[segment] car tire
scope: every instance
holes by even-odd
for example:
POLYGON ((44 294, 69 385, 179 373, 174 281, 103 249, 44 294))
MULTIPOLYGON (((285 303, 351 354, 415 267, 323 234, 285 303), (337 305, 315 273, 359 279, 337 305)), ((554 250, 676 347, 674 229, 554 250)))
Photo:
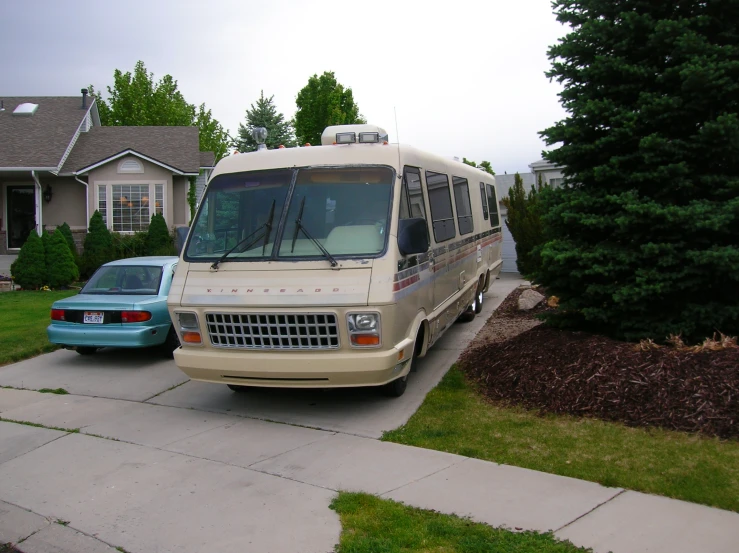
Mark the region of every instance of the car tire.
POLYGON ((162 350, 168 358, 172 358, 175 350, 180 347, 180 342, 177 333, 171 325, 165 340, 162 345, 162 350))
POLYGON ((228 388, 233 391, 239 393, 244 393, 250 391, 250 387, 248 386, 239 385, 227 384, 228 388))
POLYGON ((91 355, 95 353, 98 349, 99 348, 93 347, 89 347, 77 346, 76 349, 77 353, 81 355, 91 355))

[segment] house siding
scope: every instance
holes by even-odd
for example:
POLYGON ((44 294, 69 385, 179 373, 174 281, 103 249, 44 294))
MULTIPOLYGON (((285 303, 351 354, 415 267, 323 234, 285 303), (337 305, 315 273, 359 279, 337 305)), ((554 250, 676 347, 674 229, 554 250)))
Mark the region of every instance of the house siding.
POLYGON ((43 192, 50 186, 52 190, 52 198, 51 202, 42 201, 42 224, 46 230, 52 230, 66 222, 74 230, 83 230, 87 228, 85 196, 85 186, 72 178, 59 178, 51 176, 39 178, 43 192))
POLYGON ((187 193, 189 185, 189 177, 175 176, 173 183, 173 200, 172 204, 173 208, 173 226, 185 226, 188 224, 187 209, 187 193))
POLYGON ((173 187, 173 175, 168 170, 134 156, 128 156, 114 160, 91 171, 88 176, 89 188, 88 192, 89 196, 90 214, 94 213, 98 206, 96 195, 97 186, 103 184, 132 184, 159 183, 164 184, 164 214, 165 220, 170 229, 173 225, 173 212, 174 208, 173 187), (143 167, 143 173, 119 173, 118 168, 120 163, 124 162, 129 159, 136 159, 143 167))

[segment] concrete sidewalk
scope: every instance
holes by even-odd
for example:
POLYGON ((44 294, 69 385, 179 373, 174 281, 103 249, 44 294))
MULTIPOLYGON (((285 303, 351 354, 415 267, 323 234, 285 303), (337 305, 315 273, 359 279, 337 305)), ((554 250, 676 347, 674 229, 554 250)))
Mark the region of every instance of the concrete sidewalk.
POLYGON ((739 537, 739 514, 563 477, 344 434, 272 423, 237 416, 128 401, 0 389, 0 417, 7 419, 81 430, 76 434, 6 422, 0 423, 0 513, 0 544, 33 536, 21 545, 23 552, 66 551, 112 552, 113 545, 134 553, 156 551, 198 552, 203 551, 331 551, 339 539, 340 522, 328 505, 337 490, 365 491, 416 506, 466 516, 494 526, 554 532, 556 536, 602 552, 735 553, 739 537), (57 549, 44 548, 53 541, 57 549))

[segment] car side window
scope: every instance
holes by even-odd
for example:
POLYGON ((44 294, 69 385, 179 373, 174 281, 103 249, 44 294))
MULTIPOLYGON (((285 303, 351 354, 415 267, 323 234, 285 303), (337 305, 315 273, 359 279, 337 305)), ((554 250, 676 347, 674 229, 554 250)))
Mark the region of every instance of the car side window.
POLYGON ((471 203, 469 193, 469 188, 467 179, 459 177, 453 177, 453 184, 456 210, 460 235, 468 234, 473 231, 474 227, 471 203))
POLYGON ((421 182, 420 169, 406 166, 404 169, 400 208, 400 219, 415 218, 422 218, 426 219, 426 211, 421 182))
POLYGON ((429 198, 435 240, 438 243, 448 240, 456 236, 456 229, 454 223, 454 217, 449 187, 449 180, 447 175, 430 171, 426 171, 426 181, 429 198))

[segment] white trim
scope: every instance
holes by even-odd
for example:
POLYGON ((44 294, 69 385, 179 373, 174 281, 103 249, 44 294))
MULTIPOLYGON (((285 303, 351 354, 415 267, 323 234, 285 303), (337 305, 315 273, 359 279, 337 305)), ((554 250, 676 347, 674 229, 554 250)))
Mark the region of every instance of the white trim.
POLYGON ((127 155, 133 155, 151 163, 169 170, 175 174, 180 175, 198 175, 194 173, 186 173, 166 164, 144 155, 132 149, 128 149, 113 156, 109 157, 94 164, 83 168, 73 173, 77 175, 88 172, 101 166, 127 155))
POLYGON ((123 234, 131 233, 131 231, 115 231, 113 228, 113 216, 112 211, 113 207, 112 186, 115 185, 148 185, 149 189, 149 222, 156 211, 156 185, 162 185, 163 199, 162 213, 169 228, 169 218, 170 210, 167 199, 167 180, 135 180, 128 179, 124 180, 109 180, 101 181, 95 180, 92 184, 94 188, 94 206, 97 211, 99 207, 99 186, 106 186, 106 214, 105 212, 106 225, 109 230, 123 234))

